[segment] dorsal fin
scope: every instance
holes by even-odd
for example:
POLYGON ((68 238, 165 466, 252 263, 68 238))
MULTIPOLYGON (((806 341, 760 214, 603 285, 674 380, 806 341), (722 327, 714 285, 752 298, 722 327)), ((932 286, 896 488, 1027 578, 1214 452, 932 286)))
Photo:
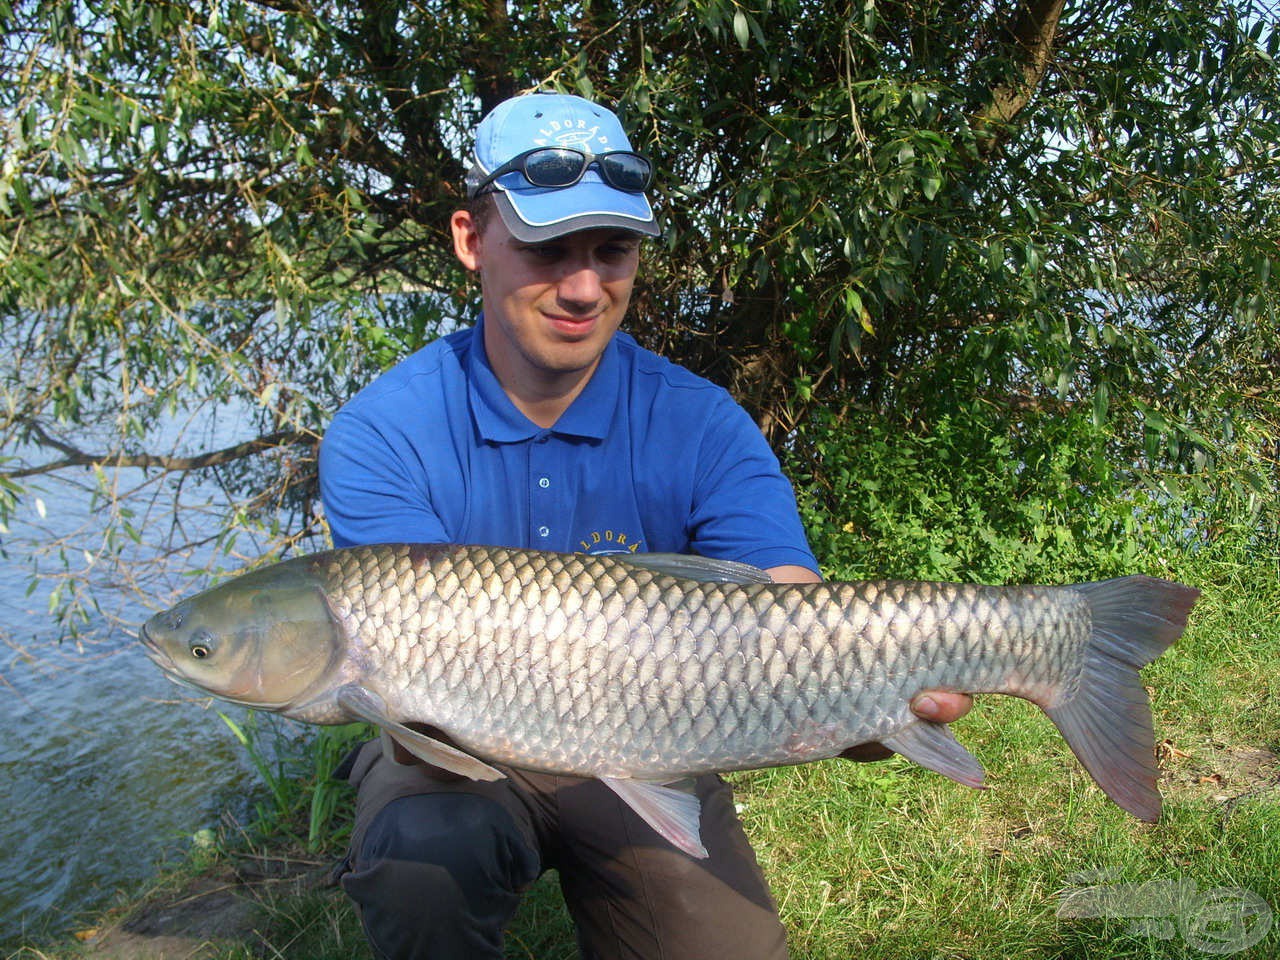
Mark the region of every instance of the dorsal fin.
POLYGON ((707 582, 742 584, 742 585, 772 583, 772 579, 768 573, 757 567, 739 562, 693 555, 670 553, 637 553, 621 559, 626 563, 678 578, 707 582))

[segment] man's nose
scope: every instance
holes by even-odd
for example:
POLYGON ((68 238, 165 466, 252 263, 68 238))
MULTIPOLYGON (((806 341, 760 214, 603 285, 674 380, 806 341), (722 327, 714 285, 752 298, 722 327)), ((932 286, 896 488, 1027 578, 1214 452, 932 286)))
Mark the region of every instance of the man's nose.
POLYGON ((561 279, 558 290, 560 297, 567 302, 594 306, 601 298, 603 284, 599 271, 594 264, 586 262, 578 262, 570 265, 561 279))

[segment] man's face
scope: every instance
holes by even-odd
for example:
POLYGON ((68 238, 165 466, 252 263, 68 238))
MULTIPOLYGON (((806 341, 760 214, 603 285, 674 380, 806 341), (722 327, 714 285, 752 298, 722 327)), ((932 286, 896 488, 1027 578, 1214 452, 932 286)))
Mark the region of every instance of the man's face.
POLYGON ((639 237, 613 228, 582 231, 539 243, 518 242, 496 214, 488 217, 482 234, 469 213, 459 212, 453 218, 455 250, 464 266, 479 273, 485 310, 485 345, 491 365, 508 390, 582 380, 591 373, 626 312, 638 267, 639 237))

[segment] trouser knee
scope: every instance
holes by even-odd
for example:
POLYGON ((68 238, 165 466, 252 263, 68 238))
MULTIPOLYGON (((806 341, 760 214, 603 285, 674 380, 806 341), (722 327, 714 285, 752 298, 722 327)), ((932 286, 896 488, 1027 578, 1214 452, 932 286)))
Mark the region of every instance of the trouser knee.
POLYGON ((540 872, 539 860, 510 814, 493 800, 461 794, 432 794, 401 798, 389 804, 373 819, 352 856, 352 870, 343 879, 343 886, 360 908, 364 928, 375 950, 388 958, 501 956, 502 929, 518 907, 520 893, 540 872))

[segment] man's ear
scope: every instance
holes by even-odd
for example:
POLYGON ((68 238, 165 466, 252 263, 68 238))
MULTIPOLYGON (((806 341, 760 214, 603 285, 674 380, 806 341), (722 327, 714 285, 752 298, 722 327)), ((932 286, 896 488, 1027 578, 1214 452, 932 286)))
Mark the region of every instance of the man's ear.
POLYGON ((475 217, 468 210, 457 210, 452 214, 450 222, 455 254, 464 267, 469 271, 475 272, 479 270, 481 245, 482 239, 475 217))

